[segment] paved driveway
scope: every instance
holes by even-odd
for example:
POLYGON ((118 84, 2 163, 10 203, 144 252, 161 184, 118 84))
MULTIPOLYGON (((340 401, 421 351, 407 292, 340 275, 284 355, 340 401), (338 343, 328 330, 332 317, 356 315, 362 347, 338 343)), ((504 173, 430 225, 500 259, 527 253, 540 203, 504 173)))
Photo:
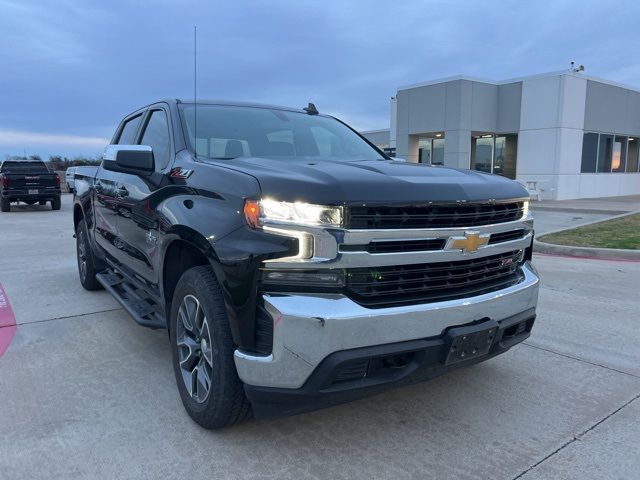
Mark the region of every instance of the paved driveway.
POLYGON ((26 206, 0 216, 0 277, 19 323, 14 340, 0 360, 0 479, 30 478, 231 478, 460 479, 637 478, 640 467, 640 327, 640 264, 537 256, 536 261, 543 279, 538 320, 531 338, 504 355, 434 380, 330 409, 274 421, 254 421, 220 432, 208 432, 193 424, 183 410, 174 384, 166 332, 147 330, 136 325, 105 292, 85 292, 77 282, 70 197, 66 196, 61 211, 26 206))
POLYGON ((589 213, 565 211, 556 211, 548 209, 542 210, 534 210, 532 211, 535 222, 535 227, 536 237, 552 231, 576 227, 601 220, 604 220, 614 215, 610 213, 589 213))

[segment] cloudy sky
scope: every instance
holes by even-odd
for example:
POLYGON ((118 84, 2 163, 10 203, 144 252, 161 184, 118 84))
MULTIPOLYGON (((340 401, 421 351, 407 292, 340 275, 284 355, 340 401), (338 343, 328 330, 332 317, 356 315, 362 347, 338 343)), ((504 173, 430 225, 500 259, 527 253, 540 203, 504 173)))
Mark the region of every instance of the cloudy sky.
POLYGON ((193 25, 198 26, 198 97, 205 98, 254 101, 300 107, 313 100, 321 111, 334 114, 361 130, 388 127, 388 100, 397 86, 459 74, 495 79, 503 79, 567 68, 571 60, 584 64, 588 74, 640 86, 640 1, 590 2, 583 0, 524 1, 334 0, 232 0, 139 2, 128 0, 0 0, 0 159, 6 154, 32 154, 95 155, 101 152, 121 117, 142 105, 167 97, 193 97, 193 25))

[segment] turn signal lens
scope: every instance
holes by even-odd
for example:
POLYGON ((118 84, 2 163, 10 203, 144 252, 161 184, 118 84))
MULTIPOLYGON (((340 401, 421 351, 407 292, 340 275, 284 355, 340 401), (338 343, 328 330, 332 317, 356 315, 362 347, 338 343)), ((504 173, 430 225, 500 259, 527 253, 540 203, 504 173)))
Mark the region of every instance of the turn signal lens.
POLYGON ((56 172, 55 177, 57 187, 60 187, 61 181, 59 176, 56 172))
POLYGON ((8 188, 9 184, 9 179, 8 177, 4 175, 0 175, 1 183, 3 188, 8 188))
POLYGON ((252 228, 260 228, 260 206, 258 201, 246 199, 244 206, 244 213, 245 219, 248 225, 252 228))

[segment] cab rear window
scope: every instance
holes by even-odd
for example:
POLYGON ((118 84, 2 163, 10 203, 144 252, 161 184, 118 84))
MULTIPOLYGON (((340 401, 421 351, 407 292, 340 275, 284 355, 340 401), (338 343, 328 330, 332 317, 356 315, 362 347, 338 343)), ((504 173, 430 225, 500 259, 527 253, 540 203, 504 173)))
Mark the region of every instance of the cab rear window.
POLYGON ((34 173, 32 174, 49 173, 49 171, 44 162, 40 161, 14 162, 16 161, 6 161, 2 163, 0 169, 0 173, 14 173, 18 174, 22 173, 27 174, 34 173))

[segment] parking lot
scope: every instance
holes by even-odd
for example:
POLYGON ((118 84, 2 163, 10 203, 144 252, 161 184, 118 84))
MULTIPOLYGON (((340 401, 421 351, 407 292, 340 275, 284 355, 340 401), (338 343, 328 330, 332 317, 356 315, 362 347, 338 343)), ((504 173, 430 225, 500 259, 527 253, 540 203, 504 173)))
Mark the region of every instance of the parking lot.
MULTIPOLYGON (((560 478, 637 478, 640 467, 640 297, 640 263, 577 259, 537 255, 535 259, 543 280, 537 321, 531 338, 504 355, 428 382, 325 410, 272 421, 254 421, 219 432, 206 431, 194 424, 183 410, 174 380, 166 331, 153 331, 137 326, 106 292, 84 292, 77 279, 71 197, 65 194, 60 212, 44 207, 12 206, 12 212, 0 214, 0 281, 14 310, 17 326, 15 337, 0 361, 0 479, 35 478, 294 478, 391 478, 395 479, 456 478, 539 479, 560 478)), ((541 224, 556 225, 547 212, 539 212, 541 224)))

